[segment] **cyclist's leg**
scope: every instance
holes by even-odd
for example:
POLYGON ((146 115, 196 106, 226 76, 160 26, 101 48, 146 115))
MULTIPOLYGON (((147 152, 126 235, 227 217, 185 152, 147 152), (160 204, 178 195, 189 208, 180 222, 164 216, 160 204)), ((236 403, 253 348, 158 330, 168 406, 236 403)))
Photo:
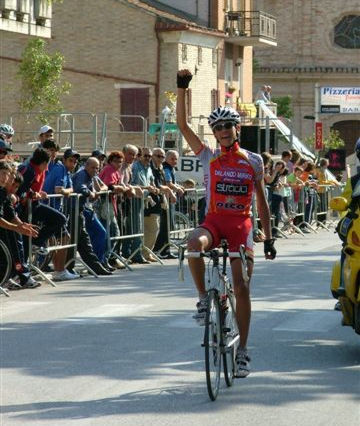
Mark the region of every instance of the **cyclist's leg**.
POLYGON ((247 272, 249 279, 245 283, 243 276, 241 259, 237 258, 231 259, 231 264, 234 294, 236 298, 236 315, 240 336, 240 343, 239 347, 245 349, 247 342, 249 330, 251 313, 250 288, 249 288, 253 265, 251 261, 253 254, 253 231, 251 218, 240 218, 230 219, 224 225, 224 233, 229 245, 229 251, 238 251, 241 245, 245 246, 245 251, 248 259, 247 272))
MULTIPOLYGON (((200 227, 192 231, 189 237, 188 243, 187 247, 188 251, 197 252, 202 252, 206 251, 211 248, 213 241, 212 235, 209 230, 200 227)), ((199 257, 200 258, 189 258, 188 260, 189 268, 193 278, 194 282, 199 294, 200 299, 206 296, 205 279, 205 266, 204 259, 199 257)))
POLYGON ((250 280, 253 268, 253 262, 248 259, 247 266, 247 272, 249 280, 245 283, 242 274, 242 264, 241 259, 232 259, 231 266, 232 272, 234 293, 236 300, 236 316, 240 337, 240 342, 239 344, 240 348, 245 349, 247 345, 250 324, 251 314, 250 285, 250 280))

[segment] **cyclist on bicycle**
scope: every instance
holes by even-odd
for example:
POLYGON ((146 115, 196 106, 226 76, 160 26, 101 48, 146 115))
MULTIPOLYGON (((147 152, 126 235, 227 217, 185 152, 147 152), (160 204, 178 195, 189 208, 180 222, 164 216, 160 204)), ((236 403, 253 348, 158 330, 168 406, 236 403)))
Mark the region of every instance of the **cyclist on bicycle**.
MULTIPOLYGON (((190 234, 188 245, 188 251, 207 251, 213 247, 217 247, 223 238, 227 239, 230 252, 239 252, 240 245, 244 245, 247 257, 248 276, 251 277, 253 266, 253 249, 252 224, 250 213, 253 194, 255 189, 258 212, 266 239, 264 243, 265 259, 275 259, 276 252, 271 234, 270 217, 269 207, 266 199, 263 180, 264 171, 263 162, 261 156, 241 148, 239 139, 240 121, 240 116, 234 109, 226 107, 218 107, 209 115, 208 122, 220 147, 216 149, 210 148, 204 144, 187 124, 185 106, 185 93, 192 76, 190 70, 182 70, 177 72, 177 125, 188 143, 203 165, 207 199, 207 212, 204 222, 190 234)), ((245 282, 242 275, 241 259, 235 257, 231 262, 231 266, 236 304, 236 315, 240 336, 240 341, 236 356, 236 368, 235 377, 246 377, 250 371, 250 359, 247 352, 247 342, 250 324, 251 308, 249 285, 249 281, 245 282)), ((197 312, 193 317, 203 325, 207 306, 205 282, 205 266, 203 258, 189 258, 189 267, 199 294, 199 301, 197 305, 197 312)))

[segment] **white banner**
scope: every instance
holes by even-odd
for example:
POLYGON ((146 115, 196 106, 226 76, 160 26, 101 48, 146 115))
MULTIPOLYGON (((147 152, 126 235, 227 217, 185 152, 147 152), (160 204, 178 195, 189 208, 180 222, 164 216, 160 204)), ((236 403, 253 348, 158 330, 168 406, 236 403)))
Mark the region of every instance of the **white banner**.
POLYGON ((360 113, 360 87, 320 87, 320 113, 360 113))

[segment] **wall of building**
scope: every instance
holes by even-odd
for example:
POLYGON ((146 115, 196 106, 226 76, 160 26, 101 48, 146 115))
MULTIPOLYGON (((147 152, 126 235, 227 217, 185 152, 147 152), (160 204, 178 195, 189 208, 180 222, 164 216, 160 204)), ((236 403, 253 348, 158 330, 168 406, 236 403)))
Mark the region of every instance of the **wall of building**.
MULTIPOLYGON (((126 84, 137 86, 131 80, 147 83, 150 89, 150 116, 155 116, 155 89, 157 66, 157 40, 154 28, 156 17, 145 13, 140 9, 126 6, 121 3, 108 0, 101 2, 94 0, 78 0, 77 7, 72 9, 71 14, 64 13, 65 4, 55 4, 53 8, 52 37, 48 46, 50 51, 58 51, 66 58, 64 78, 72 84, 70 95, 63 98, 64 109, 68 111, 97 113, 106 111, 110 114, 119 115, 120 105, 119 97, 120 89, 114 85, 126 84)), ((2 120, 12 112, 18 110, 17 102, 19 95, 19 81, 15 79, 19 63, 1 58, 1 69, 0 115, 2 120)), ((7 56, 20 60, 22 52, 30 38, 24 35, 1 31, 1 54, 7 56)))
MULTIPOLYGON (((48 41, 48 51, 53 52, 58 51, 65 57, 64 72, 64 79, 70 82, 72 87, 69 95, 62 98, 65 112, 84 112, 92 114, 99 114, 98 132, 101 131, 102 113, 107 112, 109 120, 108 142, 112 148, 118 148, 128 142, 139 144, 143 141, 142 135, 117 135, 121 125, 118 119, 120 111, 120 88, 139 87, 149 87, 150 122, 156 121, 156 91, 158 60, 158 49, 160 45, 160 80, 158 108, 160 113, 167 102, 164 92, 169 90, 176 91, 176 70, 187 67, 196 72, 192 84, 192 113, 193 117, 207 116, 211 110, 211 91, 216 88, 220 90, 219 104, 225 104, 225 85, 223 67, 224 41, 210 34, 206 35, 194 32, 190 37, 194 41, 188 44, 188 60, 183 64, 181 50, 182 42, 169 43, 157 39, 155 28, 156 16, 134 6, 111 0, 77 0, 76 7, 71 9, 71 13, 67 13, 66 3, 55 3, 53 7, 51 37, 48 41), (213 63, 213 50, 218 42, 218 63, 213 63), (197 43, 202 46, 202 63, 198 64, 198 48, 197 43)), ((1 30, 0 45, 0 122, 7 121, 10 115, 18 110, 19 90, 20 82, 16 76, 22 52, 31 37, 25 35, 1 30)), ((17 131, 15 141, 19 150, 31 150, 27 142, 35 140, 40 123, 31 118, 30 124, 17 117, 14 123, 17 131)), ((242 89, 241 97, 243 102, 250 102, 252 89, 252 47, 245 47, 241 52, 243 60, 242 89)), ((223 28, 225 0, 212 3, 220 17, 220 28, 223 28)), ((90 142, 87 134, 81 137, 76 148, 88 151, 90 142)), ((90 131, 93 124, 90 118, 75 119, 90 131)), ((239 56, 239 46, 233 46, 234 63, 239 56)), ((199 8, 204 12, 207 2, 199 1, 199 8)), ((230 8, 240 7, 236 1, 230 8)), ((193 127, 197 132, 199 122, 193 127)), ((56 126, 55 119, 50 125, 56 126)), ((234 64, 234 76, 237 70, 234 64)), ((210 133, 206 127, 204 133, 210 133)))
MULTIPOLYGON (((292 120, 295 133, 301 138, 312 136, 315 122, 302 118, 306 115, 314 115, 315 107, 315 84, 318 83, 322 86, 353 86, 360 87, 359 65, 360 61, 360 49, 344 49, 334 44, 334 28, 345 15, 360 15, 360 3, 356 0, 349 0, 345 2, 336 2, 329 0, 288 1, 284 0, 256 0, 256 9, 265 10, 277 18, 277 27, 278 47, 264 49, 257 46, 254 51, 255 57, 260 66, 260 71, 254 75, 254 94, 262 84, 271 84, 273 96, 279 96, 292 95, 294 116, 292 120)), ((355 114, 337 115, 321 114, 321 120, 324 124, 324 130, 326 135, 337 121, 348 120, 358 120, 359 116, 355 114)), ((349 139, 348 144, 355 143, 349 139)))

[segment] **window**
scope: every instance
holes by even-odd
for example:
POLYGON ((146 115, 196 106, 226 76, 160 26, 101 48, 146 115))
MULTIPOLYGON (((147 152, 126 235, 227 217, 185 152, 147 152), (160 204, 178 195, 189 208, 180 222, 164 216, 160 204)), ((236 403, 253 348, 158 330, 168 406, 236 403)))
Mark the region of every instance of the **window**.
POLYGON ((335 26, 334 33, 334 40, 335 44, 343 48, 350 49, 360 49, 360 15, 349 15, 342 18, 340 22, 335 26))
POLYGON ((217 49, 212 49, 212 65, 215 66, 217 65, 218 61, 218 53, 217 49))
POLYGON ((203 60, 202 53, 202 47, 198 46, 198 65, 202 64, 203 60))
POLYGON ((10 31, 28 35, 35 35, 40 37, 51 38, 51 29, 52 7, 51 3, 47 0, 0 0, 0 30, 10 31))
MULTIPOLYGON (((124 88, 120 90, 120 116, 130 116, 139 115, 145 118, 149 116, 149 88, 124 88)), ((123 126, 123 131, 132 132, 141 132, 143 129, 143 120, 138 117, 121 117, 121 121, 123 126)))
POLYGON ((187 61, 188 58, 187 53, 187 46, 186 44, 182 44, 182 61, 183 63, 187 61))

